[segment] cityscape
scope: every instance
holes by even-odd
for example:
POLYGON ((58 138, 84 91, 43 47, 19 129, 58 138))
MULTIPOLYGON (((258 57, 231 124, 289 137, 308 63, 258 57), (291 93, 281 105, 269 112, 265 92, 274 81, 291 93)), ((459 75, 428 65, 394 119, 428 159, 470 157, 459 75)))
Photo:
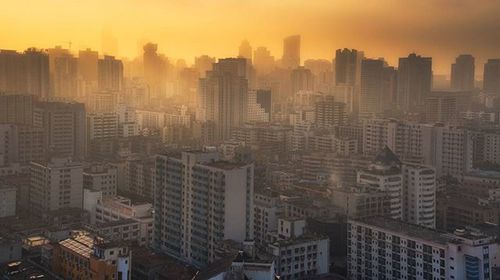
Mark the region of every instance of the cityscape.
POLYGON ((493 0, 424 0, 418 1, 370 0, 365 3, 343 0, 238 1, 220 0, 146 1, 95 1, 32 0, 5 3, 0 15, 0 279, 97 280, 418 280, 500 280, 500 35, 500 2, 493 0))

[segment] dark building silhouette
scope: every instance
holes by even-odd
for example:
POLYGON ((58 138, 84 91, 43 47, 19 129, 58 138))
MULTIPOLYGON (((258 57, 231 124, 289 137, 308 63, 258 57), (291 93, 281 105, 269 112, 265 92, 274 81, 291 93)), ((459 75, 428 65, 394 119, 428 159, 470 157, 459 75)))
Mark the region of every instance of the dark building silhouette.
POLYGON ((426 97, 430 92, 432 87, 432 58, 428 57, 424 57, 412 53, 408 57, 399 59, 398 76, 398 105, 401 110, 407 111, 414 110, 423 104, 426 97))
POLYGON ((287 69, 294 69, 300 66, 300 54, 301 40, 301 36, 299 35, 294 35, 288 37, 284 39, 283 43, 283 47, 282 66, 287 69))
POLYGON ((484 85, 484 92, 486 93, 500 95, 500 59, 489 59, 487 63, 484 66, 484 79, 483 77, 484 85))
POLYGON ((461 55, 457 57, 455 63, 452 64, 451 69, 451 89, 459 91, 470 91, 474 89, 475 75, 475 59, 472 55, 464 54, 466 55, 461 55))

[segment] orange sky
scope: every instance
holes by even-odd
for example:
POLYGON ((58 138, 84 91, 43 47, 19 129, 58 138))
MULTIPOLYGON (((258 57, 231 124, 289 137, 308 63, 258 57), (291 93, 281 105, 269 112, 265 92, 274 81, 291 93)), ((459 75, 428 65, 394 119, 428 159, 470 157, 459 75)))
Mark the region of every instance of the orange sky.
POLYGON ((67 41, 72 41, 72 51, 88 47, 100 50, 103 30, 109 30, 118 40, 118 56, 135 56, 138 52, 138 46, 141 42, 152 41, 157 42, 161 51, 170 57, 184 58, 191 64, 195 55, 208 54, 219 57, 235 56, 241 39, 248 39, 253 47, 267 46, 277 58, 281 56, 281 39, 290 34, 302 34, 302 58, 332 58, 335 49, 345 47, 362 49, 370 57, 384 57, 392 64, 397 63, 397 57, 406 55, 412 51, 434 58, 435 72, 448 74, 451 62, 458 53, 471 53, 477 57, 478 71, 482 73, 482 64, 486 58, 500 57, 500 1, 496 0, 0 0, 0 49, 21 49, 33 46, 44 48, 60 45, 67 46, 67 41))

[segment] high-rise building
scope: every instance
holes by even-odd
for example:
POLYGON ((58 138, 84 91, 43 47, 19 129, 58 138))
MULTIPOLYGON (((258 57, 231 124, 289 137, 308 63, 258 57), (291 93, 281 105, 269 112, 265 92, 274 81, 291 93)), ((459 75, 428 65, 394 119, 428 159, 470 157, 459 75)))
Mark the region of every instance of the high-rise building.
POLYGON ((298 67, 292 70, 291 75, 291 82, 292 94, 296 94, 298 92, 302 90, 311 91, 314 87, 312 71, 301 66, 298 67))
POLYGON ((118 91, 122 90, 123 86, 123 65, 121 60, 117 60, 112 56, 104 56, 104 58, 98 60, 98 84, 99 90, 104 91, 102 90, 109 91, 118 91))
POLYGON ((392 110, 397 107, 397 71, 394 67, 386 66, 383 71, 382 98, 383 102, 382 103, 382 110, 392 110))
POLYGON ((49 59, 47 53, 34 49, 28 49, 23 53, 19 53, 15 51, 7 50, 0 50, 0 91, 10 93, 34 95, 41 98, 49 96, 49 59))
POLYGON ((213 65, 216 61, 216 57, 211 57, 207 55, 201 55, 203 56, 195 57, 195 61, 194 66, 198 71, 200 75, 200 79, 206 77, 206 72, 212 70, 213 65))
POLYGON ((334 64, 335 62, 335 81, 336 85, 359 86, 361 81, 361 63, 364 57, 363 52, 353 49, 352 50, 346 49, 337 49, 334 64))
POLYGON ((240 126, 244 124, 247 116, 248 86, 248 80, 245 78, 246 74, 246 59, 240 58, 228 58, 224 59, 220 59, 218 63, 213 64, 213 70, 208 72, 206 77, 199 80, 199 98, 198 102, 200 118, 201 121, 212 121, 215 126, 215 130, 216 140, 222 141, 230 137, 232 129, 240 126))
POLYGON ((301 35, 295 35, 287 37, 283 40, 283 47, 282 66, 286 69, 294 69, 300 66, 301 61, 300 57, 301 39, 301 35))
POLYGON ((78 57, 78 66, 79 76, 87 83, 97 86, 98 76, 98 52, 90 49, 80 50, 78 57))
POLYGON ((253 90, 248 92, 248 102, 247 117, 247 121, 266 122, 270 122, 272 119, 272 107, 271 90, 253 90))
POLYGON ((41 128, 26 125, 6 124, 0 124, 0 143, 3 143, 0 146, 0 165, 12 163, 28 163, 31 161, 39 161, 44 159, 43 138, 43 132, 41 128))
POLYGON ((485 65, 484 66, 483 89, 485 93, 491 94, 500 95, 500 59, 489 59, 485 65))
POLYGON ((312 74, 313 74, 314 90, 319 92, 326 93, 330 92, 333 87, 333 73, 332 64, 329 60, 323 59, 309 59, 304 61, 304 66, 306 69, 310 69, 312 74))
POLYGON ((319 128, 332 128, 337 125, 341 125, 346 123, 347 119, 346 104, 341 102, 337 102, 333 96, 324 96, 320 101, 316 102, 314 106, 315 118, 315 125, 319 128))
POLYGON ((272 56, 269 50, 265 47, 258 47, 254 52, 253 61, 253 65, 254 65, 256 69, 257 75, 266 75, 270 73, 274 70, 275 64, 275 60, 274 56, 272 56))
POLYGON ((346 89, 351 88, 351 92, 352 94, 348 102, 350 109, 349 111, 356 114, 359 112, 359 107, 361 76, 361 62, 364 57, 364 52, 353 49, 352 50, 346 49, 337 49, 335 59, 334 61, 335 65, 335 83, 336 87, 344 87, 343 93, 346 89))
POLYGON ((87 135, 87 143, 89 143, 93 140, 98 139, 113 139, 118 137, 118 115, 113 112, 101 112, 95 113, 87 114, 87 127, 86 131, 87 135))
POLYGON ((44 136, 43 138, 44 152, 50 154, 56 154, 59 156, 66 156, 78 160, 83 160, 86 153, 86 112, 83 104, 79 103, 45 102, 40 102, 35 109, 34 114, 34 126, 42 128, 44 136))
POLYGON ((59 45, 54 48, 48 49, 49 61, 51 95, 60 98, 64 98, 68 100, 74 100, 78 94, 78 60, 66 49, 61 48, 59 45))
POLYGON ((187 261, 197 266, 203 266, 217 259, 215 253, 220 241, 231 239, 237 242, 253 239, 253 225, 254 169, 253 164, 235 163, 220 161, 218 153, 214 151, 193 151, 182 153, 181 157, 176 157, 165 155, 158 156, 156 160, 156 178, 154 219, 155 223, 153 247, 157 250, 187 261))
POLYGON ((147 84, 150 88, 150 92, 153 98, 159 97, 165 94, 166 89, 167 67, 167 62, 166 58, 157 53, 158 48, 157 44, 149 43, 143 46, 144 51, 143 55, 144 77, 147 84))
POLYGON ((435 169, 420 165, 403 163, 402 167, 403 179, 403 220, 412 224, 424 226, 430 228, 435 228, 436 224, 436 175, 434 170, 435 169))
POLYGON ((493 279, 493 269, 498 248, 494 235, 481 232, 475 229, 460 229, 453 233, 445 233, 395 220, 380 217, 360 220, 348 220, 347 249, 348 279, 485 279, 489 280, 493 279))
POLYGON ((253 63, 252 62, 252 48, 250 44, 247 40, 245 40, 240 44, 238 57, 247 59, 249 64, 253 63))
POLYGON ((432 86, 432 57, 424 57, 411 53, 408 57, 399 59, 398 76, 398 91, 397 95, 398 105, 400 109, 406 111, 418 109, 423 103, 428 94, 431 92, 432 86))
POLYGON ((32 95, 18 95, 0 94, 0 123, 20 124, 31 125, 33 124, 33 107, 35 106, 36 98, 32 95))
POLYGON ((471 55, 465 54, 457 57, 455 61, 451 67, 451 89, 459 91, 470 91, 474 89, 475 79, 475 58, 471 55))
POLYGON ((81 164, 76 162, 72 162, 69 158, 52 158, 50 162, 32 162, 30 165, 30 176, 31 180, 30 187, 30 201, 32 208, 34 214, 39 215, 44 212, 57 210, 65 208, 83 208, 83 168, 81 164))
POLYGON ((382 99, 383 95, 384 75, 384 61, 379 59, 364 59, 361 64, 361 81, 359 107, 359 111, 360 115, 368 115, 376 113, 380 113, 382 110, 382 104, 387 101, 384 100, 386 99, 382 99))

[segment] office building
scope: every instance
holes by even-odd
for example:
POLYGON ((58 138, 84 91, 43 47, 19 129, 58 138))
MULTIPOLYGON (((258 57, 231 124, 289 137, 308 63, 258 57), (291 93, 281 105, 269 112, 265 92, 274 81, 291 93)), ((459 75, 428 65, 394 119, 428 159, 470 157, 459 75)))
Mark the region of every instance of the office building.
POLYGON ((452 64, 451 69, 451 89, 458 91, 472 91, 475 87, 475 59, 472 55, 464 54, 465 55, 460 55, 456 58, 455 63, 452 64))
POLYGON ((406 111, 414 110, 423 105, 425 99, 432 89, 432 58, 428 57, 424 57, 412 53, 408 57, 399 59, 398 76, 398 85, 397 98, 399 109, 406 111))
POLYGON ((207 150, 201 151, 183 152, 180 157, 161 155, 156 158, 156 166, 155 211, 154 211, 155 225, 153 246, 155 249, 198 266, 203 266, 214 261, 216 257, 215 252, 219 243, 224 240, 231 239, 238 242, 253 239, 254 197, 254 171, 253 164, 235 163, 220 161, 218 152, 207 150))
POLYGON ((20 95, 8 94, 0 93, 0 123, 31 125, 33 124, 33 109, 36 104, 36 97, 32 95, 20 95))
POLYGON ((78 95, 78 60, 66 49, 62 49, 59 45, 54 48, 48 49, 49 60, 50 78, 51 96, 65 99, 70 101, 74 100, 78 95))

